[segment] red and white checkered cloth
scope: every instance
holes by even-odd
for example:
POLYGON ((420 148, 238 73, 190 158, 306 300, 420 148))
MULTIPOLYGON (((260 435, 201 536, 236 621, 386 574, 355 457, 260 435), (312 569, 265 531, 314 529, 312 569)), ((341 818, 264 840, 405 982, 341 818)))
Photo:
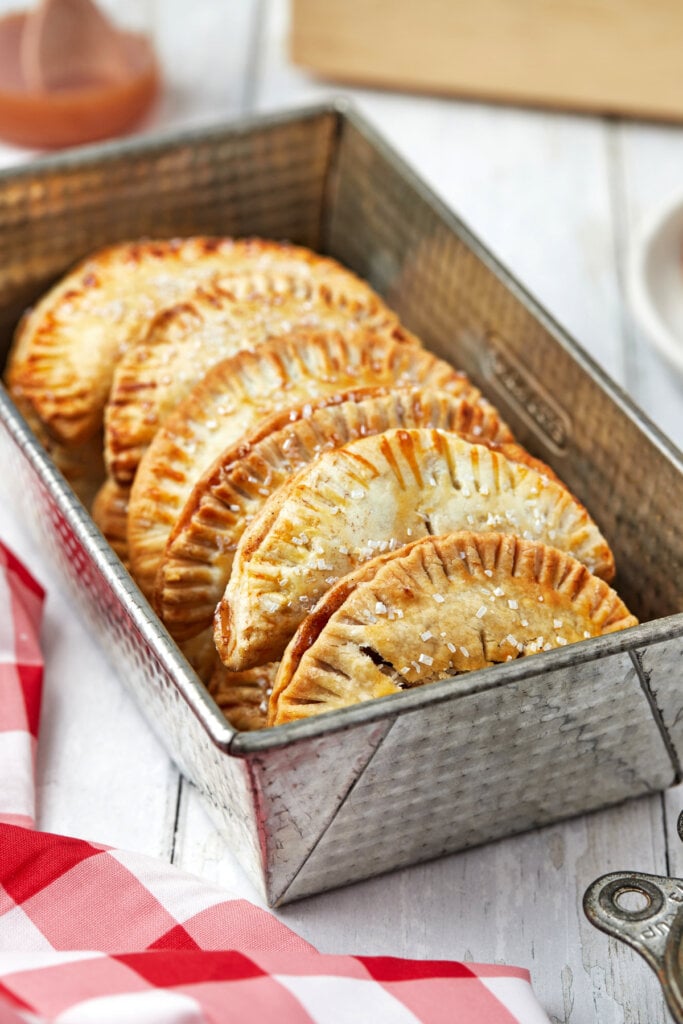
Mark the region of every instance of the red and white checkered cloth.
POLYGON ((34 770, 43 675, 39 634, 44 593, 42 589, 13 554, 0 541, 0 821, 32 827, 35 819, 34 796, 34 770))
POLYGON ((294 1024, 348 1024, 359 1020, 388 1024, 549 1024, 534 997, 527 971, 512 967, 374 957, 322 955, 266 911, 245 900, 154 859, 80 840, 33 831, 33 770, 42 677, 39 632, 43 592, 13 556, 0 543, 0 1024, 227 1024, 231 1022, 294 1024))

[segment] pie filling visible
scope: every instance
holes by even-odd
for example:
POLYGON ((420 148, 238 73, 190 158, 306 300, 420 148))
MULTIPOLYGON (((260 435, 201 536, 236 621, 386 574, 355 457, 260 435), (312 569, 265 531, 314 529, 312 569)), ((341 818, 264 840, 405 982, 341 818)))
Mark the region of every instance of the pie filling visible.
POLYGON ((611 588, 570 555, 549 546, 510 535, 461 532, 425 537, 392 553, 378 557, 342 579, 322 597, 315 611, 303 621, 284 653, 269 700, 268 724, 277 725, 489 666, 629 627, 638 623, 611 588))

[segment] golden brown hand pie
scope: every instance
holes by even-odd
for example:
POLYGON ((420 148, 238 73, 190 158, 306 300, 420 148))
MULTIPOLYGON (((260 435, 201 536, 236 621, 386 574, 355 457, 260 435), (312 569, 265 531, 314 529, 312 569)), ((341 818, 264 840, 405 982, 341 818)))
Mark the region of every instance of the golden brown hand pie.
POLYGON ((351 338, 339 332, 301 331, 266 342, 253 351, 245 350, 213 367, 160 429, 142 459, 131 492, 128 516, 128 546, 132 572, 144 592, 151 596, 166 542, 196 482, 225 448, 233 445, 264 416, 306 401, 314 404, 317 397, 371 385, 435 387, 477 401, 481 396, 465 375, 418 347, 372 331, 360 330, 351 338))
POLYGON ((305 249, 269 241, 199 238, 164 241, 144 241, 114 245, 87 258, 55 285, 21 322, 10 357, 7 378, 11 393, 33 408, 35 415, 45 423, 51 436, 65 443, 80 443, 92 437, 102 426, 103 411, 110 389, 114 367, 131 343, 138 339, 158 311, 181 300, 196 288, 197 282, 215 275, 276 268, 283 273, 298 272, 307 267, 316 279, 341 274, 353 277, 334 261, 316 255, 305 249))
POLYGON ((36 438, 46 451, 56 467, 62 474, 86 509, 90 509, 97 493, 105 477, 105 469, 102 448, 103 440, 101 432, 81 443, 67 446, 51 437, 40 420, 36 417, 32 408, 19 400, 17 404, 36 438))
POLYGON ((502 454, 443 431, 425 429, 397 430, 362 439, 321 455, 272 495, 243 535, 235 555, 230 580, 216 616, 215 641, 223 663, 235 670, 279 659, 296 628, 318 599, 336 580, 379 553, 396 548, 422 536, 464 529, 497 531, 539 540, 571 553, 597 575, 612 578, 615 564, 609 547, 583 507, 559 484, 531 467, 513 462, 502 454))
POLYGON ((328 592, 291 641, 281 663, 269 703, 268 725, 281 724, 541 651, 633 626, 638 623, 612 589, 569 555, 544 544, 497 533, 462 532, 440 536, 427 536, 392 555, 384 555, 344 578, 328 592))
POLYGON ((96 494, 92 507, 92 518, 108 542, 125 566, 128 567, 127 525, 127 516, 129 489, 120 486, 113 479, 107 479, 96 494))
POLYGON ((278 666, 275 664, 240 672, 233 673, 218 662, 208 684, 209 691, 231 725, 238 730, 247 731, 263 728, 266 724, 269 695, 273 685, 278 666))
POLYGON ((165 310, 155 317, 145 337, 129 348, 115 370, 111 393, 105 412, 105 453, 109 473, 121 484, 131 484, 144 451, 167 416, 214 364, 242 349, 254 347, 268 338, 290 333, 293 328, 337 329, 352 334, 362 326, 418 343, 400 327, 397 316, 389 310, 369 286, 341 267, 334 275, 327 260, 320 260, 321 277, 313 276, 312 264, 302 262, 300 268, 284 273, 279 268, 218 278, 200 285, 187 301, 165 310))
POLYGON ((465 398, 442 391, 419 389, 399 389, 392 391, 375 388, 349 395, 349 401, 338 402, 338 395, 320 399, 319 407, 302 406, 273 415, 253 433, 222 453, 194 488, 168 540, 159 571, 154 605, 170 632, 178 641, 193 636, 211 625, 214 611, 227 585, 236 547, 246 526, 260 510, 269 496, 296 472, 322 452, 343 445, 356 438, 376 434, 395 427, 434 427, 495 440, 509 440, 510 434, 494 409, 484 401, 470 402, 465 398))

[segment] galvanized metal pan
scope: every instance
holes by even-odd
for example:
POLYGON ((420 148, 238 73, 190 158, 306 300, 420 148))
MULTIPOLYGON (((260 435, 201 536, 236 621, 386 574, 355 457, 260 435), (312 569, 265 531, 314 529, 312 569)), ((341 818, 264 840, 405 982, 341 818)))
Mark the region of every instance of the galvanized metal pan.
MULTIPOLYGON (((591 923, 609 935, 626 943, 639 953, 655 971, 662 987, 668 1006, 675 1020, 683 1024, 683 878, 663 877, 634 872, 614 872, 599 878, 587 890, 584 896, 584 910, 591 923)), ((678 819, 678 835, 683 839, 683 812, 678 819)))
POLYGON ((276 729, 240 734, 229 725, 0 385, 0 463, 8 492, 61 570, 77 605, 178 764, 202 793, 232 848, 272 905, 284 902, 667 787, 680 777, 683 742, 680 671, 683 642, 683 459, 579 347, 366 123, 343 105, 333 104, 212 128, 73 151, 0 174, 0 367, 21 312, 75 261, 94 249, 126 238, 203 234, 260 235, 297 242, 330 254, 366 278, 431 350, 463 369, 499 409, 520 442, 551 465, 588 507, 616 552, 619 592, 642 625, 276 729))

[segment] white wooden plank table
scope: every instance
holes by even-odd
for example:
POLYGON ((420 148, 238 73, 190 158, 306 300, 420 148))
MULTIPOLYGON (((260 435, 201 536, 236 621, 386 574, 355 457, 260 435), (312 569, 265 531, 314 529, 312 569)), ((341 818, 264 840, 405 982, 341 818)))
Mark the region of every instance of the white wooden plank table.
MULTIPOLYGON (((668 192, 683 185, 683 129, 355 89, 346 91, 380 130, 676 444, 683 445, 683 385, 654 354, 630 317, 624 286, 627 262, 639 222, 668 192)), ((584 918, 580 901, 587 884, 604 872, 620 869, 683 874, 683 849, 675 834, 675 818, 683 803, 682 789, 667 792, 287 906, 279 916, 323 951, 501 961, 529 967, 539 999, 554 1024, 662 1024, 669 1019, 654 976, 634 953, 591 928, 584 918)), ((20 554, 48 588, 44 642, 47 665, 38 765, 40 827, 145 852, 258 898, 205 813, 192 786, 183 781, 75 613, 47 559, 3 498, 0 480, 0 535, 20 554)), ((317 82, 290 64, 286 55, 286 0, 245 0, 233 5, 193 0, 191 19, 184 0, 166 0, 156 6, 156 39, 168 69, 169 89, 143 131, 212 121, 316 100, 343 91, 317 82)), ((27 161, 31 154, 0 145, 1 166, 27 161)))

